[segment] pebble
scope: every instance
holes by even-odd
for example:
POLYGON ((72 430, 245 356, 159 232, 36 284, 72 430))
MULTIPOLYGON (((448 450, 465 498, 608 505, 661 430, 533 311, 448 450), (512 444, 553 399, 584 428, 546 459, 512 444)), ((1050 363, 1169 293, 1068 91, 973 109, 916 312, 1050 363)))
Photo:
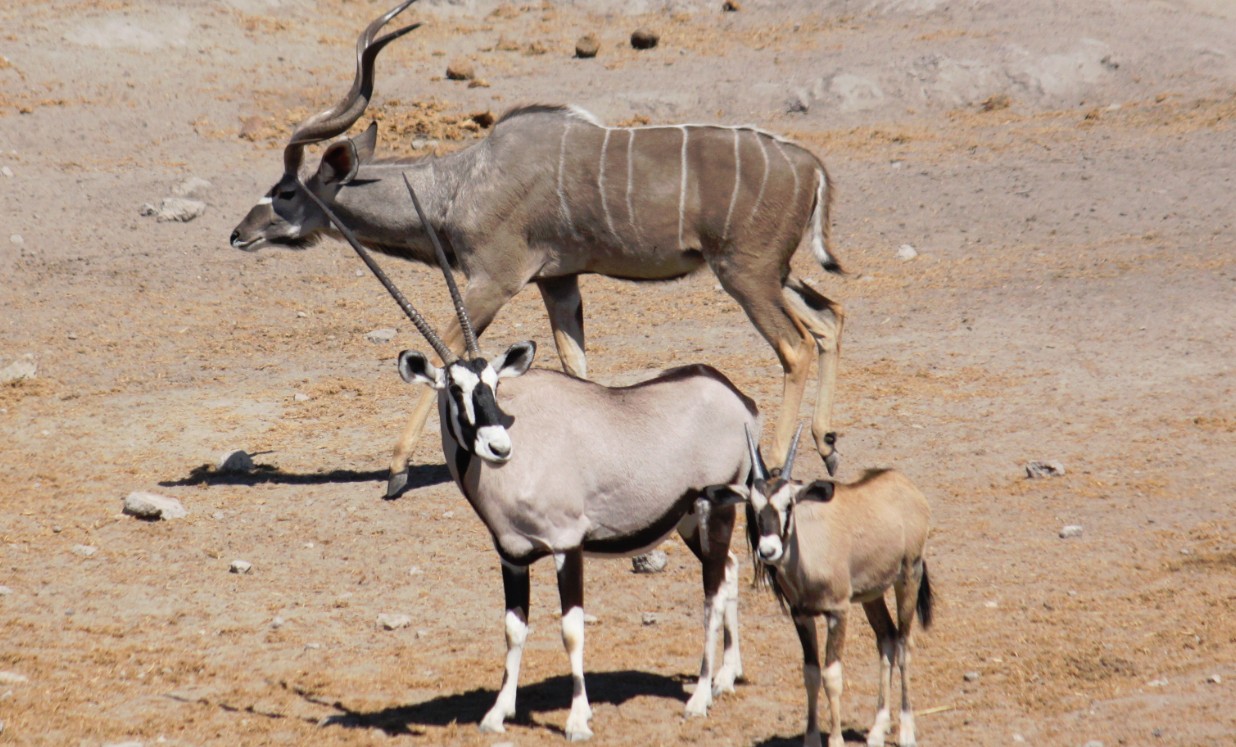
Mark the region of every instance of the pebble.
POLYGON ((15 245, 22 245, 25 243, 23 238, 21 234, 15 234, 10 235, 10 242, 15 245))
POLYGON ((902 244, 897 250, 896 257, 904 261, 914 260, 918 255, 917 249, 909 244, 902 244))
POLYGON ((28 681, 27 677, 18 673, 7 671, 0 671, 0 684, 10 685, 15 684, 21 684, 28 681))
POLYGON ((591 614, 585 613, 583 617, 584 623, 587 625, 594 625, 600 622, 596 616, 591 614))
POLYGON ((599 50, 599 42, 596 36, 592 33, 588 33, 578 39, 575 46, 575 54, 577 58, 584 59, 588 59, 595 58, 599 50))
POLYGON ((419 575, 423 575, 424 571, 420 567, 416 566, 412 566, 409 570, 409 575, 415 576, 419 575))
POLYGON ((658 620, 658 614, 650 612, 645 612, 642 616, 642 625, 649 626, 657 624, 658 620))
POLYGON ((639 28, 631 34, 630 41, 632 47, 639 50, 651 49, 657 46, 659 42, 659 34, 647 28, 639 28))
POLYGON ((377 624, 384 629, 390 631, 405 628, 411 625, 412 620, 410 616, 402 614, 390 614, 384 613, 377 616, 377 624))
POLYGON ((212 518, 216 520, 222 520, 226 517, 223 511, 217 511, 212 514, 212 518))
POLYGON ((305 402, 311 399, 308 394, 298 392, 293 395, 294 401, 299 402, 305 402))
POLYGON ((737 12, 741 10, 741 6, 738 0, 725 0, 722 6, 722 10, 725 12, 737 12))
POLYGON ((243 450, 232 450, 223 453, 220 457, 217 463, 217 471, 225 473, 244 473, 251 472, 254 468, 254 464, 251 456, 243 450))
POLYGON ((11 588, 6 586, 0 586, 0 596, 7 596, 12 594, 13 592, 11 588))
POLYGON ((1012 734, 1012 741, 1015 743, 1025 743, 1026 741, 1025 737, 1018 733, 1012 734))
POLYGON ((655 550, 632 558, 632 566, 633 572, 640 574, 645 574, 658 573, 662 571, 666 568, 668 561, 667 554, 660 550, 655 550))
POLYGON ((1097 740, 1091 740, 1085 743, 1084 747, 1104 747, 1104 742, 1097 740))
POLYGON ((35 379, 37 372, 37 365, 34 360, 32 355, 28 354, 17 360, 0 370, 0 384, 10 384, 30 379, 35 379))
POLYGON ((1083 533, 1083 527, 1079 525, 1066 525, 1059 531, 1059 537, 1063 539, 1073 538, 1081 536, 1083 533))
POLYGON ((0 168, 0 174, 7 178, 12 178, 14 175, 14 173, 10 167, 6 166, 0 168))
POLYGON ((1169 684, 1169 681, 1166 679, 1156 679, 1148 682, 1146 686, 1156 688, 1163 687, 1169 684))
POLYGON ((241 559, 237 559, 232 561, 229 567, 229 572, 237 574, 246 574, 250 572, 252 568, 252 564, 247 561, 241 559))
POLYGON ((786 114, 805 114, 809 112, 811 103, 811 99, 810 94, 802 90, 794 91, 786 100, 785 107, 786 114))
POLYGON ((365 334, 365 339, 371 343, 380 344, 389 342, 397 335, 397 330, 393 328, 382 328, 373 330, 365 334))
POLYGON ((476 76, 475 68, 469 59, 457 59, 448 64, 446 71, 446 77, 451 80, 463 81, 464 80, 473 80, 476 76))
POLYGON ((201 216, 206 212, 207 204, 203 201, 180 197, 165 197, 158 206, 146 202, 141 208, 140 215, 148 217, 155 217, 158 222, 189 222, 201 216))
POLYGON ((1218 674, 1213 674, 1205 681, 1210 684, 1221 684, 1222 680, 1221 676, 1218 674))
POLYGON ((1031 479, 1038 479, 1042 478, 1063 476, 1065 473, 1065 469, 1062 463, 1058 461, 1030 461, 1025 466, 1026 476, 1031 479))
POLYGON ((963 677, 966 682, 975 682, 979 680, 981 676, 979 672, 975 671, 972 671, 964 673, 963 677))
POLYGON ((272 621, 270 625, 272 629, 278 629, 284 626, 286 623, 285 619, 277 615, 272 621))
POLYGON ((412 148, 415 150, 422 150, 430 148, 436 148, 440 143, 440 141, 436 139, 426 138, 414 138, 412 142, 412 148))
POLYGON ((97 553, 98 548, 94 546, 78 544, 72 547, 71 551, 79 556, 88 558, 93 556, 97 553))
POLYGON ((184 518, 188 513, 178 499, 143 491, 133 491, 125 498, 123 504, 123 513, 138 518, 148 520, 171 520, 184 518))

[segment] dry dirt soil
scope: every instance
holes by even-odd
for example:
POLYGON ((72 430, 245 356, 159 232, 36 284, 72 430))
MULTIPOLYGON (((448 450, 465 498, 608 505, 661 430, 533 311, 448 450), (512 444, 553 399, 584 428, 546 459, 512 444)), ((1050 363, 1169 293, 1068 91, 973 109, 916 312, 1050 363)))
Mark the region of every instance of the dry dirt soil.
MULTIPOLYGON (((719 2, 465 2, 414 5, 423 28, 383 52, 372 116, 383 123, 379 154, 450 151, 486 134, 471 116, 529 102, 577 103, 608 122, 753 124, 794 137, 822 156, 838 183, 834 236, 849 278, 825 277, 804 250, 794 264, 848 311, 836 409, 845 479, 870 466, 899 466, 931 497, 935 524, 928 555, 940 604, 934 629, 918 636, 913 672, 921 744, 1222 745, 1236 744, 1236 398, 1233 393, 1236 259, 1236 3, 1220 1, 862 0, 841 3, 744 0, 736 13, 719 2), (474 62, 480 85, 447 80, 444 69, 456 58, 474 62), (641 25, 660 31, 659 47, 636 53, 626 40, 641 25), (1060 460, 1064 476, 1027 480, 1028 460, 1060 460), (602 43, 596 60, 574 59, 574 40, 591 31, 602 43)), ((0 366, 33 361, 37 375, 0 388, 0 745, 560 744, 570 695, 551 567, 535 567, 532 624, 517 717, 503 736, 480 735, 476 726, 500 685, 503 644, 499 565, 486 533, 446 475, 432 420, 404 496, 383 501, 387 454, 415 395, 395 372, 398 351, 425 345, 345 244, 243 253, 227 246, 230 231, 281 172, 280 150, 290 127, 347 91, 355 35, 386 1, 302 0, 6 0, 0 8, 0 366), (139 213, 190 177, 208 180, 206 213, 189 223, 160 222, 139 213), (122 498, 140 489, 181 499, 189 517, 152 524, 121 515, 122 498), (212 466, 226 449, 247 449, 260 465, 251 474, 223 475, 212 466), (409 615, 410 627, 381 630, 382 613, 409 615), (366 342, 367 331, 398 327, 390 343, 366 342), (228 573, 235 558, 253 563, 247 575, 228 573)), ((700 721, 681 716, 701 642, 697 567, 675 539, 665 574, 637 577, 626 560, 587 565, 588 667, 597 745, 792 745, 802 740, 804 697, 793 627, 764 592, 741 590, 746 681, 700 721)), ((768 412, 778 406, 780 367, 735 303, 707 275, 646 286, 592 277, 584 281, 591 373, 600 382, 629 382, 666 366, 700 361, 721 367, 768 412)), ((847 657, 846 738, 860 740, 874 712, 876 663, 870 632, 853 623, 847 657)), ((525 290, 482 341, 491 352, 525 337, 541 343, 540 366, 557 365, 539 295, 525 290)), ((436 272, 388 259, 386 266, 432 319, 450 313, 436 272)), ((800 460, 803 478, 824 473, 815 457, 800 460)))

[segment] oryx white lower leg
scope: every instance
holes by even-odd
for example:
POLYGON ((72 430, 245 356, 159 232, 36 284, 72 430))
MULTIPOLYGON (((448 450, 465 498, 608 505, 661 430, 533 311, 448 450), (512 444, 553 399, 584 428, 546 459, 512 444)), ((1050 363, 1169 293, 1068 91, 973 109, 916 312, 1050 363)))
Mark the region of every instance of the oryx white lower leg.
POLYGON ((563 642, 569 656, 573 686, 573 692, 571 708, 565 728, 567 738, 571 741, 580 741, 592 737, 592 732, 588 723, 593 715, 587 698, 584 677, 583 653, 584 649, 584 614, 581 607, 573 607, 562 616, 562 632, 563 642))
POLYGON ((502 686, 495 704, 483 718, 480 727, 483 732, 503 732, 505 719, 515 716, 516 694, 523 650, 527 635, 527 622, 513 610, 508 610, 505 617, 505 626, 507 650, 502 686))
POLYGON ((726 563, 725 578, 722 587, 725 599, 724 610, 724 632, 723 641, 724 649, 722 665, 714 680, 714 694, 735 691, 735 681, 743 676, 739 638, 738 613, 738 578, 737 557, 729 552, 726 563))
POLYGON ((705 599, 704 613, 705 642, 699 677, 695 690, 688 702, 685 711, 687 716, 705 716, 713 699, 713 678, 716 643, 725 609, 725 596, 723 592, 718 592, 705 599))

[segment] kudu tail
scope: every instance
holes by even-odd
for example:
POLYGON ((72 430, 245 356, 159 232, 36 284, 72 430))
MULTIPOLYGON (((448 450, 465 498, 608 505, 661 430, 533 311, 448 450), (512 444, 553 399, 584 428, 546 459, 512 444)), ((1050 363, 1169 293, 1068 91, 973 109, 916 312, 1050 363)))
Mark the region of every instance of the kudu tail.
POLYGON ((934 594, 930 584, 927 565, 924 560, 922 568, 922 574, 918 592, 916 609, 923 629, 927 629, 931 626, 933 618, 934 594))
POLYGON ((843 276, 847 274, 832 253, 831 242, 831 228, 830 213, 833 196, 832 184, 826 171, 822 165, 816 171, 816 194, 810 222, 810 240, 813 254, 824 270, 843 276))

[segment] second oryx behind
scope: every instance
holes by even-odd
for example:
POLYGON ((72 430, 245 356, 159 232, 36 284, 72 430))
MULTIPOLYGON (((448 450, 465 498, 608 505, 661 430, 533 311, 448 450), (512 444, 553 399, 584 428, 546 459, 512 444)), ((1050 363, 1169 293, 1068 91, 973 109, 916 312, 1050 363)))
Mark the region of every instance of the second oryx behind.
MULTIPOLYGON (((529 369, 536 349, 532 342, 517 343, 495 358, 483 358, 441 247, 436 248, 468 350, 465 358, 457 358, 388 280, 371 264, 444 363, 440 368, 419 352, 403 351, 398 368, 405 381, 428 384, 437 394, 444 457, 456 484, 489 530, 501 561, 506 604, 505 625, 507 652, 502 686, 496 701, 480 723, 483 731, 502 732, 505 720, 514 715, 519 672, 528 626, 530 590, 529 565, 546 556, 555 560, 561 607, 562 638, 569 656, 574 696, 564 732, 571 741, 591 737, 591 713, 584 681, 583 555, 622 556, 648 550, 676 529, 703 566, 705 642, 698 684, 686 707, 687 715, 705 715, 716 693, 731 691, 742 673, 737 621, 737 559, 728 551, 736 514, 732 507, 709 510, 702 491, 707 485, 742 480, 752 466, 741 432, 758 427, 757 407, 721 373, 703 364, 678 368, 633 386, 610 388, 554 371, 529 369), (714 667, 716 638, 725 629, 722 667, 714 667)), ((328 207, 320 207, 367 262, 366 252, 328 207)), ((406 187, 418 212, 421 208, 410 183, 406 187)))

